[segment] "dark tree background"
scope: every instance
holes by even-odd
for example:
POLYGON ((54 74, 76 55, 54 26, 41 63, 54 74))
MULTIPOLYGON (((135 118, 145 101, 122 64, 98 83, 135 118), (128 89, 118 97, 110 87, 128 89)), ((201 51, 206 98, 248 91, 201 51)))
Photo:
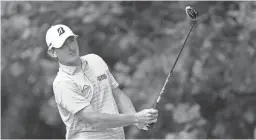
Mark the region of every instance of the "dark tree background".
POLYGON ((100 55, 108 64, 114 76, 120 84, 122 89, 129 95, 138 111, 147 108, 151 107, 161 89, 169 70, 173 64, 181 46, 191 26, 191 22, 186 15, 184 8, 189 5, 194 7, 199 12, 200 17, 189 38, 179 61, 167 90, 158 107, 160 114, 158 121, 153 130, 147 131, 141 131, 133 126, 125 128, 127 138, 145 139, 154 138, 230 138, 255 138, 256 110, 256 40, 256 2, 252 1, 243 2, 235 1, 198 2, 194 1, 164 1, 112 1, 108 2, 66 1, 42 1, 15 1, 11 2, 1 1, 1 8, 1 130, 2 138, 21 138, 48 139, 65 138, 65 127, 61 120, 53 97, 52 84, 58 69, 58 63, 46 54, 45 34, 49 26, 60 23, 68 25, 79 37, 78 41, 82 55, 93 53, 100 55))

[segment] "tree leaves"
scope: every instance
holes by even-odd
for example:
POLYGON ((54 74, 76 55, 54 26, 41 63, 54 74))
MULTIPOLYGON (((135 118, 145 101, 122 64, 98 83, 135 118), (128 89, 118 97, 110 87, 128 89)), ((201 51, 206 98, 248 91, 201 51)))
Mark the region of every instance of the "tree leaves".
POLYGON ((185 123, 197 118, 200 117, 199 111, 200 107, 197 105, 195 105, 191 107, 190 106, 189 104, 179 104, 175 110, 174 111, 173 117, 174 121, 176 121, 178 123, 185 123))
POLYGON ((39 114, 41 119, 44 120, 47 125, 59 125, 61 123, 61 119, 59 113, 57 109, 57 104, 56 106, 55 100, 54 98, 50 98, 49 100, 44 103, 43 104, 41 107, 39 114))
POLYGON ((24 73, 25 69, 25 67, 21 64, 17 62, 15 63, 14 63, 10 66, 9 71, 10 69, 10 74, 15 77, 17 77, 24 73))

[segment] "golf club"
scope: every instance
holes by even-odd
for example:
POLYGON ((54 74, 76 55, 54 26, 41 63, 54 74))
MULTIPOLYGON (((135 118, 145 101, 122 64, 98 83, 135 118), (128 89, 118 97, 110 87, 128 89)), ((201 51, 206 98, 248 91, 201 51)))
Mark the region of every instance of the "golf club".
MULTIPOLYGON (((186 10, 186 13, 187 15, 193 22, 192 26, 187 36, 179 53, 172 68, 168 74, 168 75, 159 95, 156 101, 153 106, 153 108, 156 108, 157 102, 158 104, 160 100, 162 95, 164 92, 166 88, 166 86, 169 82, 172 75, 173 71, 180 56, 182 52, 186 42, 196 22, 198 17, 198 13, 195 9, 190 6, 187 6, 185 10, 186 10)), ((150 124, 148 124, 148 127, 153 127, 154 123, 150 124)))

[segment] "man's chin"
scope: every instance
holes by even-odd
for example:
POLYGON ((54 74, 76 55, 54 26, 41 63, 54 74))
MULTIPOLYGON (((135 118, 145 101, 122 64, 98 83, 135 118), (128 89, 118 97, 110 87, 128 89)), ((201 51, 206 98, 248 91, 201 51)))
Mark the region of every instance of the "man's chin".
POLYGON ((73 62, 79 61, 80 57, 77 55, 76 55, 72 57, 71 60, 73 62))

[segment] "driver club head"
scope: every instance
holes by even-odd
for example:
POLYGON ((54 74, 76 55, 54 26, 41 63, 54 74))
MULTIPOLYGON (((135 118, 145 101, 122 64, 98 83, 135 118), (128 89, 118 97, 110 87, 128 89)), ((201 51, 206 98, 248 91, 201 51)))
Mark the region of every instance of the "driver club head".
POLYGON ((195 9, 190 6, 188 6, 185 8, 187 16, 192 20, 195 21, 197 20, 199 14, 198 13, 195 9))

